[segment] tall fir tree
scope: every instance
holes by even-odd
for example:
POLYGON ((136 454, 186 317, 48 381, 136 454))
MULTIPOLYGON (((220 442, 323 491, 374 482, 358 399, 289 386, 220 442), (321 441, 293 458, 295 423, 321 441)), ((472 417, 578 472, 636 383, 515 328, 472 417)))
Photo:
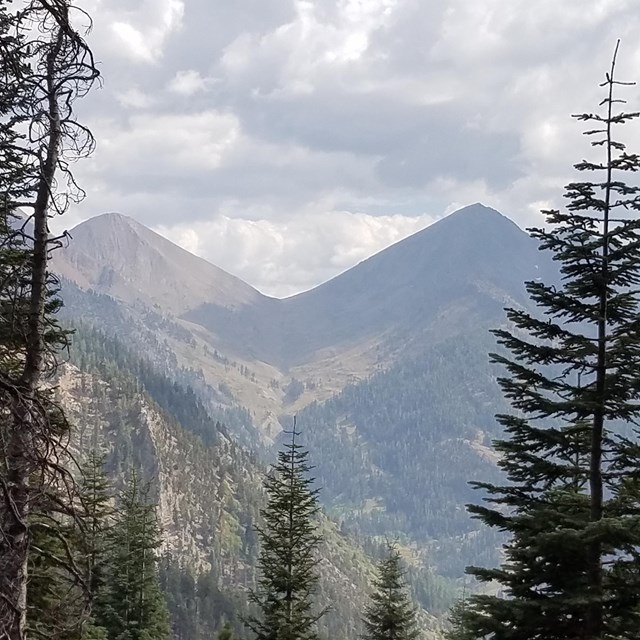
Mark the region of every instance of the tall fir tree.
POLYGON ((81 478, 79 484, 79 497, 81 514, 83 526, 82 547, 85 567, 84 571, 92 595, 98 594, 105 587, 105 577, 108 549, 107 541, 111 532, 114 513, 111 502, 113 497, 112 485, 104 470, 106 457, 94 449, 90 451, 81 469, 81 478))
POLYGON ((108 640, 170 640, 170 629, 166 603, 159 586, 157 550, 161 542, 155 506, 149 499, 149 486, 142 483, 136 472, 132 471, 120 501, 117 517, 110 536, 109 549, 104 562, 103 589, 98 592, 94 606, 95 627, 106 629, 108 640))
POLYGON ((293 430, 285 433, 290 436, 290 440, 279 453, 277 463, 265 481, 267 504, 262 513, 264 526, 257 528, 261 544, 259 563, 260 578, 258 588, 251 595, 251 601, 260 609, 260 615, 247 618, 246 624, 258 640, 317 640, 316 624, 324 612, 315 610, 313 596, 318 580, 316 551, 321 539, 317 531, 316 517, 319 511, 318 498, 319 489, 312 489, 313 479, 309 477, 308 454, 296 440, 300 434, 294 421, 293 430))
POLYGON ((83 532, 81 521, 68 507, 65 494, 50 487, 47 501, 43 495, 32 510, 30 526, 31 532, 29 564, 28 613, 28 633, 39 638, 51 640, 80 640, 83 629, 88 621, 90 609, 90 590, 83 568, 82 538, 83 532))
POLYGON ((112 511, 111 504, 111 486, 103 472, 104 458, 91 451, 86 462, 80 469, 81 481, 64 487, 49 487, 48 492, 40 496, 31 513, 31 547, 29 560, 28 629, 32 635, 49 640, 85 640, 106 637, 106 631, 95 627, 91 614, 92 602, 104 589, 104 575, 107 556, 107 542, 112 511), (75 496, 68 496, 67 490, 78 492, 75 496))
MULTIPOLYGON (((113 489, 104 469, 106 457, 93 448, 89 453, 81 469, 81 478, 79 484, 79 509, 82 519, 82 536, 80 540, 80 547, 82 560, 81 564, 90 599, 90 612, 96 602, 104 597, 109 558, 109 541, 112 531, 114 514, 112 505, 113 489)), ((107 640, 106 630, 95 623, 95 616, 92 612, 83 629, 82 640, 107 640)))
POLYGON ((640 592, 638 588, 640 531, 638 443, 634 427, 640 415, 640 222, 632 215, 640 209, 640 187, 627 183, 624 176, 640 171, 640 158, 613 137, 614 128, 636 118, 640 114, 617 110, 615 70, 617 50, 604 84, 607 94, 601 104, 603 112, 574 116, 588 123, 593 146, 605 153, 602 161, 582 161, 574 166, 590 178, 566 187, 567 211, 546 211, 548 229, 531 230, 543 250, 550 250, 560 265, 561 283, 527 282, 527 291, 544 316, 510 308, 506 314, 515 329, 494 331, 506 353, 492 355, 508 374, 498 380, 515 413, 497 416, 506 434, 496 445, 509 483, 503 486, 479 483, 492 506, 469 506, 471 513, 485 523, 508 533, 504 564, 498 569, 469 568, 469 572, 482 582, 494 582, 502 587, 502 595, 475 595, 456 611, 452 638, 506 640, 619 640, 637 638, 640 625, 640 592))
POLYGON ((387 557, 379 563, 378 575, 374 583, 374 590, 370 597, 370 603, 365 610, 363 621, 365 629, 362 640, 416 640, 420 635, 416 622, 415 609, 408 593, 401 564, 401 557, 399 552, 394 546, 389 546, 387 557))

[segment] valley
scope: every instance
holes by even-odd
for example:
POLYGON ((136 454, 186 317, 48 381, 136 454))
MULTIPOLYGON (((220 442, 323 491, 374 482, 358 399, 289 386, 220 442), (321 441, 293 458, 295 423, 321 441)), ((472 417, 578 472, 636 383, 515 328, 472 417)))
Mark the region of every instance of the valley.
POLYGON ((255 525, 261 499, 260 477, 279 443, 279 434, 296 416, 311 457, 325 512, 327 575, 333 577, 321 589, 328 602, 341 602, 328 630, 347 627, 357 634, 356 603, 344 593, 358 593, 373 569, 368 557, 384 539, 398 541, 409 563, 412 588, 431 630, 461 589, 464 567, 473 561, 494 562, 500 540, 493 531, 481 530, 467 515, 463 504, 475 499, 467 480, 496 478, 497 471, 490 441, 498 432, 493 415, 505 407, 486 354, 495 347, 488 329, 504 325, 504 306, 527 305, 523 281, 554 274, 528 235, 497 211, 473 204, 374 256, 315 289, 286 299, 269 298, 235 277, 194 256, 131 219, 115 213, 96 217, 72 230, 69 246, 54 256, 53 267, 61 279, 65 321, 78 328, 71 362, 59 383, 73 421, 109 450, 109 467, 116 478, 127 463, 142 469, 155 484, 165 535, 165 551, 194 573, 215 571, 217 585, 239 599, 255 578, 255 525), (124 379, 133 408, 126 419, 114 419, 107 401, 96 407, 96 392, 121 394, 124 379))

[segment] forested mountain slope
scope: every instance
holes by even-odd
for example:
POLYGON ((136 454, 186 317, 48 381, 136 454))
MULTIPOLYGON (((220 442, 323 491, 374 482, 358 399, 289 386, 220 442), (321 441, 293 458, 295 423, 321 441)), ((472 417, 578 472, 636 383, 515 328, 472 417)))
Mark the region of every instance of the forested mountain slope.
MULTIPOLYGON (((426 607, 435 612, 447 598, 448 582, 433 579, 431 569, 448 579, 460 578, 465 563, 490 560, 499 542, 469 519, 463 505, 471 500, 467 479, 491 479, 497 471, 490 441, 497 433, 493 415, 505 407, 486 353, 495 347, 488 329, 505 324, 503 306, 526 304, 523 280, 554 277, 554 269, 529 236, 498 212, 474 204, 391 247, 314 290, 283 300, 268 299, 238 280, 192 256, 138 224, 115 214, 89 221, 73 232, 75 242, 61 258, 66 323, 100 329, 104 359, 113 370, 97 374, 99 379, 116 378, 122 370, 197 440, 190 446, 199 467, 231 455, 214 449, 225 441, 242 452, 229 463, 229 470, 246 468, 244 447, 255 455, 252 472, 272 456, 278 433, 297 414, 323 489, 321 498, 342 531, 372 548, 386 538, 399 539, 417 568, 415 583, 426 607), (170 381, 185 405, 197 406, 226 427, 209 431, 208 419, 195 418, 183 407, 179 416, 153 389, 170 381), (129 257, 125 260, 109 258, 123 246, 129 257), (153 273, 160 275, 158 290, 153 289, 153 273)), ((212 507, 199 505, 200 488, 189 498, 176 497, 189 489, 174 487, 165 493, 186 505, 174 523, 175 532, 191 530, 183 550, 200 558, 195 541, 209 539, 212 507)), ((190 482, 181 475, 186 463, 169 446, 157 449, 151 468, 160 467, 172 482, 190 482)), ((121 444, 121 456, 149 444, 124 447, 120 432, 112 430, 103 436, 121 444)), ((99 365, 95 343, 82 357, 99 365)), ((244 532, 250 516, 234 517, 244 532)), ((217 491, 214 478, 205 490, 210 498, 217 491)), ((99 410, 118 402, 118 391, 99 410)), ((234 560, 238 567, 248 567, 249 560, 234 560)))
POLYGON ((152 333, 182 365, 201 373, 213 389, 222 383, 230 398, 254 413, 256 423, 270 436, 277 427, 277 415, 300 408, 311 401, 330 397, 347 385, 443 339, 484 331, 502 322, 504 304, 525 304, 523 280, 548 276, 553 270, 527 234, 498 212, 478 204, 461 210, 385 250, 313 290, 281 301, 263 296, 238 279, 192 255, 130 219, 113 213, 91 219, 72 230, 73 241, 54 259, 54 267, 74 291, 64 293, 71 316, 83 318, 89 313, 97 325, 113 331, 111 313, 91 311, 97 293, 108 297, 115 312, 125 318, 122 328, 126 333, 152 333))
MULTIPOLYGON (((75 429, 75 447, 82 455, 95 447, 107 452, 107 471, 116 484, 122 483, 127 468, 138 468, 154 486, 164 538, 163 583, 167 591, 175 625, 186 625, 182 637, 192 640, 207 636, 228 617, 239 627, 237 616, 247 609, 247 590, 254 585, 257 550, 255 528, 260 522, 259 512, 264 500, 262 484, 266 467, 253 453, 237 444, 220 421, 226 414, 211 415, 190 388, 167 379, 148 361, 99 332, 81 326, 74 339, 71 364, 65 365, 58 381, 58 394, 75 429), (185 615, 195 600, 202 601, 203 614, 185 615)), ((374 566, 356 539, 345 537, 332 522, 323 517, 320 524, 325 540, 321 548, 320 605, 332 605, 322 627, 327 637, 355 638, 360 628, 360 614, 374 566)), ((451 595, 445 584, 416 562, 413 581, 425 606, 435 611, 442 610, 451 595)), ((423 623, 433 625, 433 618, 423 612, 423 623)))
POLYGON ((331 512, 342 517, 348 528, 371 535, 400 537, 411 540, 426 550, 430 561, 445 575, 460 576, 466 564, 485 555, 491 556, 497 542, 470 520, 462 505, 477 498, 469 487, 468 480, 488 480, 496 477, 496 455, 491 449, 491 439, 497 432, 493 413, 506 408, 497 392, 494 369, 489 363, 485 353, 491 344, 489 335, 472 338, 445 340, 422 352, 419 357, 409 359, 364 381, 350 385, 335 397, 322 403, 313 403, 297 414, 312 450, 319 452, 317 475, 325 490, 323 497, 331 512))

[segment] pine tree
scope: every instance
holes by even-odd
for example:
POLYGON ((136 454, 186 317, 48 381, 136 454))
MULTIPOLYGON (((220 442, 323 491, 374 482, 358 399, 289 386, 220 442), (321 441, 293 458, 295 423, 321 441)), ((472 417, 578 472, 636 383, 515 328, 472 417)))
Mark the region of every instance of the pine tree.
POLYGON ((456 611, 456 627, 451 638, 506 640, 619 640, 637 638, 640 621, 639 561, 640 521, 638 445, 634 427, 640 414, 640 305, 636 291, 640 280, 640 222, 627 213, 640 210, 640 187, 625 183, 624 174, 640 170, 640 158, 613 137, 614 127, 638 117, 638 113, 616 112, 614 72, 616 56, 602 86, 607 88, 603 114, 586 113, 575 117, 592 125, 586 134, 593 137, 592 145, 605 151, 601 162, 581 161, 575 168, 592 178, 566 186, 567 212, 546 211, 549 228, 531 230, 543 250, 550 250, 560 265, 562 280, 558 285, 534 281, 526 284, 531 299, 544 313, 543 319, 522 309, 508 309, 507 316, 516 329, 494 331, 506 354, 493 354, 493 360, 505 367, 507 375, 498 380, 515 413, 498 417, 506 436, 496 444, 508 485, 476 484, 487 492, 490 506, 469 506, 471 513, 485 523, 510 534, 503 565, 497 569, 469 568, 469 572, 482 582, 498 582, 505 597, 478 594, 456 611))
POLYGON ((143 485, 135 472, 131 472, 127 486, 120 499, 119 512, 110 537, 109 551, 104 564, 104 590, 97 598, 94 609, 96 626, 106 629, 109 640, 170 640, 170 630, 165 600, 160 590, 159 583, 156 551, 160 545, 160 534, 156 516, 156 506, 149 501, 149 485, 143 485))
POLYGON ((370 603, 366 608, 363 621, 366 631, 362 638, 366 640, 414 640, 420 635, 416 625, 415 610, 406 589, 400 554, 396 548, 389 546, 387 556, 379 565, 379 573, 374 583, 374 591, 370 597, 370 603))
POLYGON ((258 589, 251 594, 251 600, 260 610, 260 616, 247 618, 246 624, 255 634, 257 640, 314 640, 318 637, 315 628, 317 622, 324 612, 314 612, 313 596, 318 580, 315 552, 321 540, 315 519, 319 511, 318 500, 318 489, 312 489, 313 479, 309 477, 308 453, 295 441, 299 434, 294 420, 293 430, 285 433, 291 436, 291 440, 278 455, 278 462, 265 481, 267 504, 262 514, 265 524, 257 529, 261 544, 259 563, 260 576, 258 589))

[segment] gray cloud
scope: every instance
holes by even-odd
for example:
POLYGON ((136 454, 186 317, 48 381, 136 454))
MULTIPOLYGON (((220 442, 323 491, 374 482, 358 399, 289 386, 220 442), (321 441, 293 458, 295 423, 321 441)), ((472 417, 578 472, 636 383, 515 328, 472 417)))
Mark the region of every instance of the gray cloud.
MULTIPOLYGON (((590 151, 569 114, 595 108, 601 96, 598 88, 617 37, 622 37, 620 77, 635 80, 640 63, 639 16, 635 0, 509 0, 239 0, 217 4, 202 0, 85 0, 95 22, 92 42, 104 74, 104 88, 84 101, 78 112, 95 130, 99 147, 93 159, 78 165, 78 174, 89 194, 84 204, 69 215, 66 225, 106 210, 119 210, 155 227, 268 292, 286 293, 308 287, 349 266, 349 255, 358 259, 460 205, 479 200, 498 208, 524 226, 537 220, 539 208, 561 204, 562 185, 572 178, 571 165, 590 151), (196 228, 211 239, 206 243, 186 242, 196 228), (268 255, 273 267, 258 269, 268 255), (333 232, 323 232, 323 215, 333 232), (279 250, 287 228, 286 250, 279 250)), ((625 92, 636 107, 640 102, 638 87, 625 92)), ((629 140, 640 144, 640 135, 630 128, 629 140)))

